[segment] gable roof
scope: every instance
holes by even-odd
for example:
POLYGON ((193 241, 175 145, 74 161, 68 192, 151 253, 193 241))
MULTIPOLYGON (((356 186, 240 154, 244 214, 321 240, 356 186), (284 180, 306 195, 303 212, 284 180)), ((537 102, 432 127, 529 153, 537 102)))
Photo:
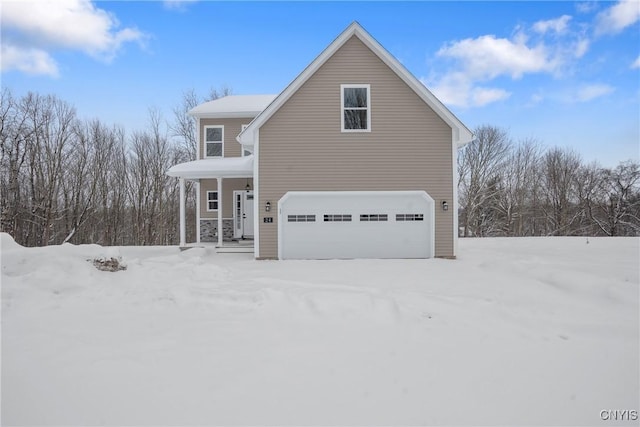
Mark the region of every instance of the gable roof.
POLYGON ((438 99, 414 76, 358 23, 354 21, 313 61, 259 114, 255 118, 246 129, 239 134, 236 139, 242 144, 253 145, 255 132, 328 60, 350 39, 355 36, 387 65, 393 71, 430 107, 452 128, 454 141, 460 147, 470 142, 473 138, 473 133, 438 99))
POLYGON ((195 107, 188 112, 189 115, 201 118, 231 118, 254 117, 264 110, 276 97, 276 95, 231 95, 206 102, 195 107))

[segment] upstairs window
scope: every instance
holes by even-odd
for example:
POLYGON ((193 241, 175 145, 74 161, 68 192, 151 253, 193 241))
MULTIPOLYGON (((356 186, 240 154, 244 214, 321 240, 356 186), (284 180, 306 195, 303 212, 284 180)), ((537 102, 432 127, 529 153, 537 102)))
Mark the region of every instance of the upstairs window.
POLYGON ((204 131, 205 157, 223 157, 224 126, 205 126, 204 131))
POLYGON ((342 132, 368 132, 371 130, 370 84, 341 84, 341 107, 342 113, 341 120, 342 132))

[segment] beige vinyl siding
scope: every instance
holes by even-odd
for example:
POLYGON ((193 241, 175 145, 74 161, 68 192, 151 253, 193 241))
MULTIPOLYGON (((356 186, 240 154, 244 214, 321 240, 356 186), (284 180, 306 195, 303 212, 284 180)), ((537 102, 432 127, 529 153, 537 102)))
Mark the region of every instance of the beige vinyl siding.
POLYGON ((260 258, 277 258, 277 202, 288 191, 395 190, 424 190, 435 199, 435 256, 445 257, 453 255, 453 208, 445 213, 440 205, 444 199, 453 207, 452 129, 429 107, 390 69, 354 35, 259 129, 259 216, 274 216, 274 224, 265 224, 260 218, 260 258), (340 84, 371 84, 371 133, 341 133, 340 84), (264 210, 265 201, 271 201, 272 209, 268 215, 264 210))
POLYGON ((249 124, 253 119, 251 116, 250 118, 230 119, 200 119, 200 142, 199 147, 201 159, 205 158, 204 145, 204 140, 205 134, 204 132, 205 126, 224 126, 224 157, 237 157, 241 156, 241 145, 237 142, 236 137, 241 131, 241 126, 244 124, 249 124))
MULTIPOLYGON (((223 180, 222 191, 223 192, 222 199, 223 218, 233 218, 233 190, 246 190, 247 179, 243 178, 228 178, 223 180)), ((200 181, 200 196, 201 200, 200 213, 201 219, 210 219, 217 218, 217 212, 207 211, 207 191, 217 191, 217 179, 204 179, 200 181)), ((247 181, 253 186, 252 178, 247 181)))

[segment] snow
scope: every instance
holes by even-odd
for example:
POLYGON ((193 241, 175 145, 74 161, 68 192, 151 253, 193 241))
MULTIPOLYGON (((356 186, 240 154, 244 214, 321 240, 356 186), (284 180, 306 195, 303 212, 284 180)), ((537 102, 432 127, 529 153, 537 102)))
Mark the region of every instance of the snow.
POLYGON ((276 95, 231 95, 206 102, 195 107, 189 111, 189 115, 202 118, 222 118, 245 117, 254 117, 262 111, 275 99, 276 95))
MULTIPOLYGON (((93 245, 23 248, 2 234, 2 425, 502 425, 601 425, 600 410, 638 410, 639 377, 639 238, 561 238, 461 239, 458 260, 255 261, 250 254, 216 254, 212 248, 142 247, 105 248, 93 245), (101 257, 122 257, 128 269, 112 273, 96 270, 90 260, 101 257)), ((638 422, 605 422, 609 425, 634 425, 638 422)))
POLYGON ((204 159, 181 163, 173 166, 167 171, 167 175, 175 177, 182 177, 188 179, 217 178, 221 177, 238 178, 252 177, 253 173, 254 155, 250 155, 242 157, 235 157, 204 159))

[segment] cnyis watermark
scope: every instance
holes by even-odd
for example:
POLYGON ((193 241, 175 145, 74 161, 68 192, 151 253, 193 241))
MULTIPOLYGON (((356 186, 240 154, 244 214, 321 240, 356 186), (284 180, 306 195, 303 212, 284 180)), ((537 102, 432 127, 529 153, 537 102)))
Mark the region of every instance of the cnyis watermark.
POLYGON ((602 409, 599 414, 601 420, 606 421, 634 421, 639 419, 637 410, 620 410, 618 409, 614 410, 606 409, 602 409))

